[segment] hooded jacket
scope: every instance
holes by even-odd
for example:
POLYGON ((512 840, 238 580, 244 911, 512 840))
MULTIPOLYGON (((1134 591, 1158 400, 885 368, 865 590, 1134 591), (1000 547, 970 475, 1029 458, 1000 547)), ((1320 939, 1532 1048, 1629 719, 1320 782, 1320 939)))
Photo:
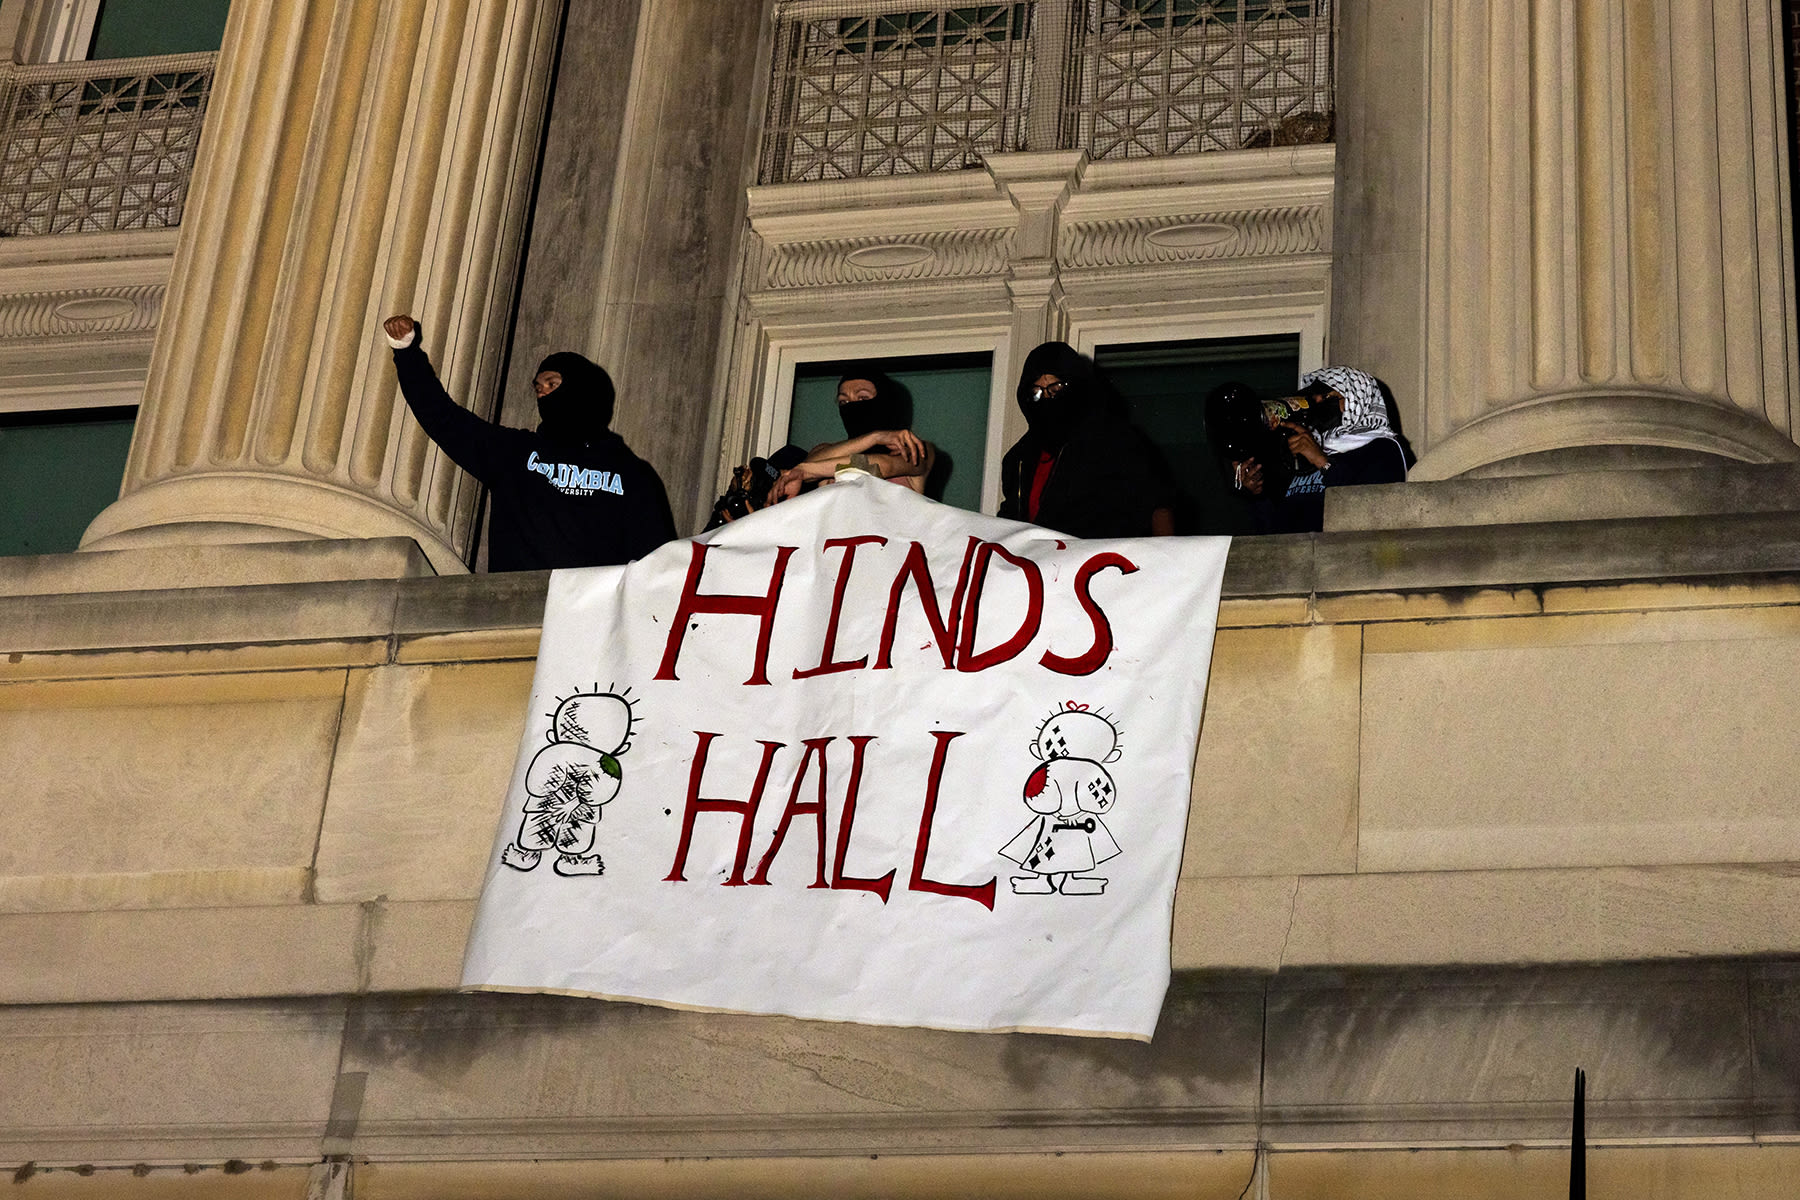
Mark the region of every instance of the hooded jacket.
POLYGON ((1120 413, 1112 393, 1099 378, 1090 361, 1061 341, 1041 344, 1028 355, 1015 395, 1030 429, 1007 452, 1002 461, 1002 502, 998 516, 1024 521, 1082 538, 1149 536, 1153 510, 1173 507, 1177 496, 1163 461, 1148 439, 1120 413), (1055 375, 1070 385, 1054 397, 1034 401, 1035 380, 1046 374, 1055 375), (1034 516, 1030 511, 1030 495, 1038 465, 1046 452, 1053 460, 1034 516))
POLYGON ((609 428, 614 402, 613 384, 603 369, 580 355, 562 352, 546 358, 537 371, 559 371, 563 384, 538 400, 542 420, 536 432, 505 427, 483 419, 456 404, 445 391, 421 345, 421 331, 415 327, 409 344, 393 349, 395 367, 406 402, 426 434, 462 469, 488 487, 490 493, 489 570, 504 571, 621 564, 636 559, 675 537, 671 511, 660 477, 609 428))

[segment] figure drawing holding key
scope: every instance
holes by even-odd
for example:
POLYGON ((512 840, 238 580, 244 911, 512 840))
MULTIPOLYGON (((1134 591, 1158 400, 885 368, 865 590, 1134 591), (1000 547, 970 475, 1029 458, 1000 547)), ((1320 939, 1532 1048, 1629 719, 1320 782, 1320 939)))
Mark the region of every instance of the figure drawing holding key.
POLYGON ((1090 874, 1100 864, 1121 853, 1103 819, 1116 800, 1116 786, 1104 764, 1120 758, 1119 733, 1110 719, 1070 700, 1042 723, 1031 745, 1032 755, 1041 761, 1024 784, 1022 801, 1037 816, 998 852, 1031 873, 1010 877, 1014 894, 1098 895, 1104 893, 1107 878, 1090 874))

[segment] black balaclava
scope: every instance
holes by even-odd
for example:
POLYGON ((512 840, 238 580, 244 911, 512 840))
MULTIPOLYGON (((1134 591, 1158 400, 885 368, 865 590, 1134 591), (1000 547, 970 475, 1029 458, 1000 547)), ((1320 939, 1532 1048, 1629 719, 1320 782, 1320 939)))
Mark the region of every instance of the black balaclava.
POLYGON ((582 355, 571 352, 557 352, 543 359, 534 375, 549 371, 560 373, 562 381, 559 387, 537 399, 541 420, 539 432, 555 441, 573 444, 588 444, 600 439, 606 432, 613 414, 615 395, 613 383, 605 370, 582 355))
POLYGON ((872 432, 902 430, 910 427, 910 415, 907 404, 897 385, 872 363, 857 363, 851 365, 839 379, 839 387, 852 380, 865 380, 875 387, 875 395, 867 400, 838 405, 838 411, 847 435, 853 439, 872 432))
POLYGON ((1039 344, 1026 358, 1016 393, 1018 403, 1033 435, 1048 446, 1059 447, 1064 443, 1082 417, 1103 399, 1092 362, 1062 341, 1039 344), (1037 379, 1046 374, 1055 376, 1068 384, 1056 396, 1034 401, 1032 394, 1037 379))

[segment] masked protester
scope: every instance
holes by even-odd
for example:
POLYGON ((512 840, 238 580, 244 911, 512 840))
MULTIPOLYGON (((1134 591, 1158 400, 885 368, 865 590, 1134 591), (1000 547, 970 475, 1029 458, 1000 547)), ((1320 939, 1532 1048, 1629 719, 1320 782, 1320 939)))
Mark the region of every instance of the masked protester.
POLYGON ((1255 498, 1263 532, 1316 531, 1322 527, 1325 489, 1351 485, 1404 482, 1411 455, 1391 424, 1381 386, 1372 376, 1354 368, 1328 367, 1303 375, 1298 394, 1264 404, 1265 423, 1278 447, 1250 454, 1235 462, 1237 486, 1255 498))
POLYGON ((771 493, 774 500, 791 498, 811 483, 828 480, 842 467, 853 467, 902 484, 922 494, 937 458, 936 448, 910 430, 909 406, 900 388, 871 362, 852 365, 841 377, 837 394, 838 411, 847 436, 845 441, 817 445, 802 462, 782 474, 771 493))
POLYGON ((542 361, 534 379, 541 421, 536 432, 494 425, 456 404, 444 390, 422 348, 422 331, 410 316, 394 316, 384 323, 402 393, 423 430, 456 464, 487 487, 490 493, 489 570, 502 571, 620 564, 640 557, 676 536, 664 486, 651 466, 635 455, 609 426, 614 406, 614 387, 605 370, 577 353, 554 353, 542 361))
POLYGON ((1145 436, 1119 412, 1112 393, 1100 380, 1091 362, 1063 342, 1047 342, 1028 354, 1016 393, 1029 430, 1007 452, 1003 460, 1001 517, 1027 521, 1074 536, 1087 538, 1147 536, 1173 533, 1175 490, 1161 458, 1145 436))

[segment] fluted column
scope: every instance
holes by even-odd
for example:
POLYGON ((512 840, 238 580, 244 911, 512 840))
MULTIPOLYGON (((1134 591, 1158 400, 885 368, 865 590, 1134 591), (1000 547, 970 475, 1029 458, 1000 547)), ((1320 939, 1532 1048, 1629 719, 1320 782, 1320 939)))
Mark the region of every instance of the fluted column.
POLYGON ((400 401, 378 321, 392 311, 416 313, 448 390, 484 412, 494 407, 560 3, 553 0, 258 0, 234 5, 121 497, 89 527, 83 548, 316 537, 412 536, 441 571, 465 569, 478 498, 474 487, 425 438, 400 401))
POLYGON ((1381 143, 1382 155, 1346 154, 1344 277, 1334 296, 1333 352, 1391 377, 1421 458, 1415 478, 1445 478, 1469 472, 1569 468, 1618 461, 1612 447, 1651 448, 1648 461, 1793 460, 1800 405, 1778 7, 1772 0, 1434 0, 1426 10, 1402 0, 1360 0, 1347 6, 1345 21, 1370 21, 1371 37, 1352 36, 1344 86, 1378 90, 1352 98, 1342 137, 1381 143), (1426 66, 1412 95, 1407 70, 1382 71, 1383 56, 1411 35, 1426 66))

